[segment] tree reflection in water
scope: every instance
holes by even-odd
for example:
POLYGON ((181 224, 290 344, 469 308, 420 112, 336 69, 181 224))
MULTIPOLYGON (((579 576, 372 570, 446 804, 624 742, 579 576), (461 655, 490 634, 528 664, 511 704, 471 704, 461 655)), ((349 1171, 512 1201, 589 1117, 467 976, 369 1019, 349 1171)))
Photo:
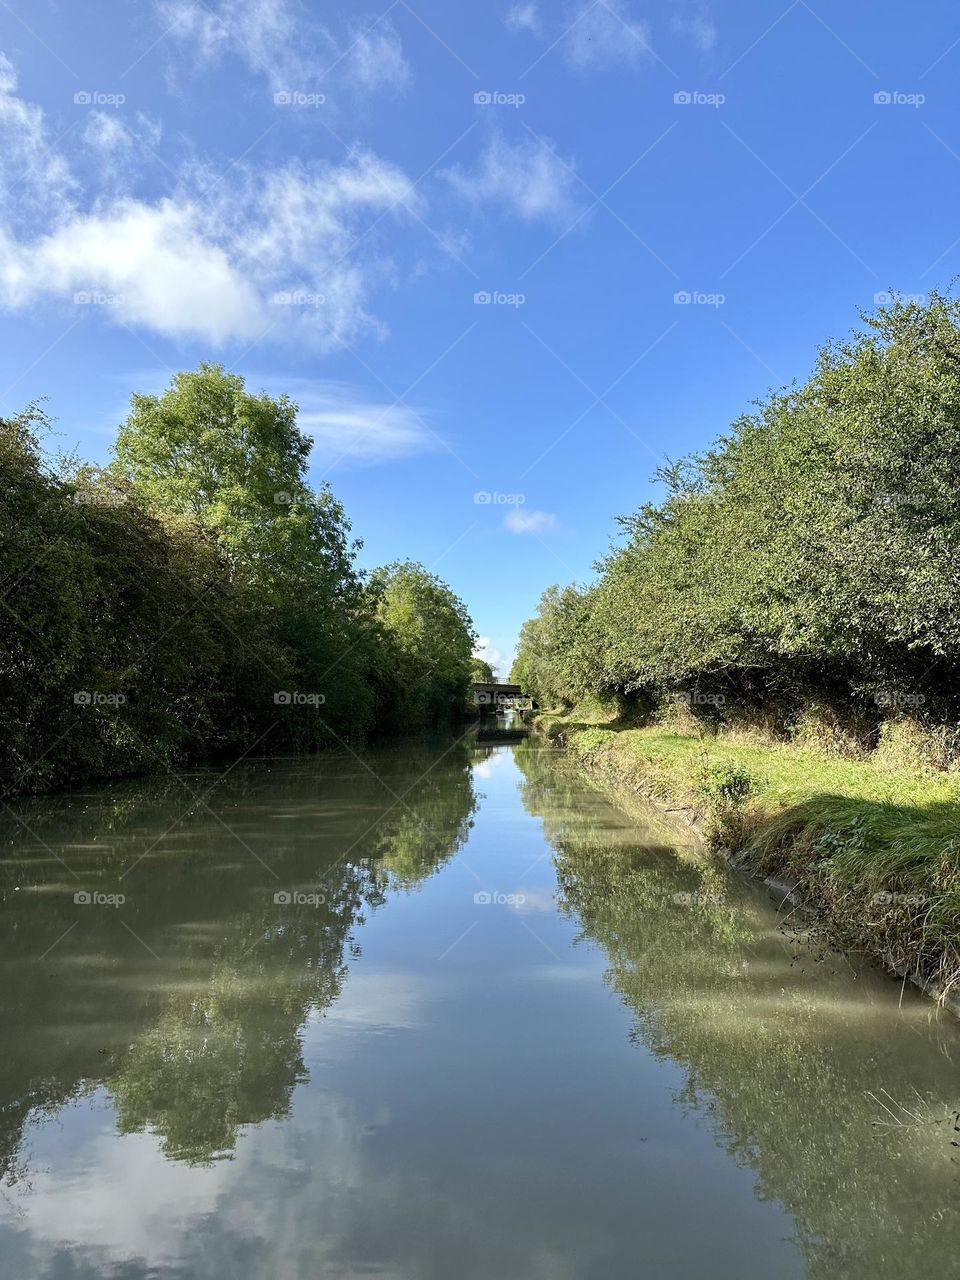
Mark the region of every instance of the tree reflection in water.
POLYGON ((810 1275, 832 1280, 897 1275, 955 1275, 960 1223, 960 1174, 952 1124, 960 1096, 960 1036, 954 1022, 908 991, 898 1010, 899 986, 839 956, 818 956, 784 935, 767 892, 692 854, 666 848, 661 826, 645 832, 600 799, 585 805, 582 784, 558 752, 532 742, 515 747, 527 810, 539 817, 555 853, 561 909, 580 923, 584 936, 600 944, 610 964, 605 979, 635 1016, 634 1038, 651 1052, 671 1058, 685 1069, 681 1103, 709 1118, 719 1142, 757 1174, 760 1195, 781 1201, 794 1217, 810 1275))
MULTIPOLYGON (((403 751, 365 752, 365 758, 326 757, 236 768, 207 801, 228 829, 203 805, 186 811, 190 797, 171 780, 120 784, 109 792, 26 803, 19 811, 34 837, 12 819, 1 830, 6 856, 0 867, 5 918, 0 940, 0 1017, 20 1033, 0 1059, 0 1169, 11 1182, 25 1175, 23 1126, 102 1086, 114 1097, 120 1132, 154 1131, 169 1158, 202 1165, 231 1155, 240 1128, 287 1114, 295 1086, 306 1079, 300 1031, 307 1018, 332 1006, 346 980, 349 957, 360 952, 353 931, 393 893, 412 891, 456 853, 468 834, 475 808, 469 741, 405 742, 403 751), (80 887, 127 895, 121 908, 77 906, 72 895, 80 887)), ((218 776, 201 774, 192 785, 202 791, 218 776)))

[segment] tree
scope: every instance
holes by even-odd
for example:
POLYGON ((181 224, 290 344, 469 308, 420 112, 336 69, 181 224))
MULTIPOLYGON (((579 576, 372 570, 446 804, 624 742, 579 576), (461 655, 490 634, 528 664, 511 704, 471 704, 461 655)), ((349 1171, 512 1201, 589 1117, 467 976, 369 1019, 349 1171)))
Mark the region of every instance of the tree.
POLYGON ((524 626, 514 675, 542 699, 573 700, 582 693, 684 688, 710 679, 729 700, 773 707, 784 725, 813 703, 851 711, 874 722, 889 691, 946 720, 960 712, 960 301, 933 294, 926 305, 897 302, 867 318, 866 330, 824 348, 806 385, 776 393, 738 421, 707 452, 666 467, 658 475, 667 496, 621 521, 628 540, 603 563, 598 583, 587 593, 554 589, 543 597, 537 617, 524 626))
POLYGON ((496 677, 492 665, 488 662, 477 657, 471 658, 471 681, 474 683, 491 683, 496 681, 496 677))
POLYGON ((197 371, 177 374, 162 396, 134 396, 132 410, 116 439, 113 468, 152 509, 177 513, 214 537, 227 560, 232 578, 243 585, 259 616, 233 640, 252 665, 246 711, 252 736, 274 715, 274 695, 295 690, 313 701, 281 713, 284 731, 295 746, 324 740, 327 729, 337 725, 337 733, 355 733, 368 727, 376 713, 377 681, 370 676, 373 621, 354 562, 359 543, 352 542, 344 510, 327 486, 314 492, 305 479, 311 443, 296 425, 297 406, 287 397, 248 394, 243 379, 218 365, 202 364, 197 371))
POLYGON ((392 644, 397 657, 397 715, 402 719, 437 719, 448 717, 464 704, 471 679, 472 651, 477 638, 465 606, 446 584, 415 562, 397 562, 372 573, 369 588, 378 618, 392 644))

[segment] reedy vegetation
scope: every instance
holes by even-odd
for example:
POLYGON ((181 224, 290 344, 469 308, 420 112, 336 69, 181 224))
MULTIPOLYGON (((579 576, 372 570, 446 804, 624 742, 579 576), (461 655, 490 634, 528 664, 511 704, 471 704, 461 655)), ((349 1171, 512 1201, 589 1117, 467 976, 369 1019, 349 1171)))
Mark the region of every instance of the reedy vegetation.
POLYGON ((328 486, 313 490, 305 477, 311 441, 298 429, 293 401, 248 393, 241 378, 211 364, 178 375, 163 396, 135 396, 106 469, 45 457, 40 436, 50 424, 37 406, 0 425, 0 716, 0 791, 37 790, 202 758, 262 751, 311 749, 449 715, 462 706, 469 682, 473 627, 462 603, 440 581, 416 563, 396 563, 369 576, 359 573, 348 519, 328 486))

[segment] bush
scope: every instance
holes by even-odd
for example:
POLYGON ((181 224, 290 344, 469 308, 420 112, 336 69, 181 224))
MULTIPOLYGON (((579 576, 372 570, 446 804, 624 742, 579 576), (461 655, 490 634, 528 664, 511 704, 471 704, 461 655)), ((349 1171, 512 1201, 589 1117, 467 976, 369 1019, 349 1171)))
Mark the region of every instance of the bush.
POLYGON ((855 755, 876 746, 883 722, 917 710, 929 725, 960 721, 960 374, 960 303, 934 293, 926 305, 894 303, 866 319, 866 330, 824 348, 807 384, 774 394, 752 414, 742 416, 710 450, 659 471, 667 496, 621 521, 627 541, 603 562, 598 582, 586 588, 550 588, 522 632, 514 673, 546 704, 580 702, 586 695, 709 690, 721 703, 690 706, 695 721, 707 727, 766 717, 771 731, 837 754, 855 755))
POLYGON ((0 427, 0 746, 1 794, 53 787, 205 757, 259 750, 308 750, 345 741, 381 727, 422 723, 463 705, 474 633, 464 606, 443 583, 414 566, 395 566, 366 583, 355 567, 356 549, 344 511, 328 488, 313 491, 304 478, 310 443, 297 427, 295 404, 247 393, 242 380, 213 365, 177 377, 162 397, 137 397, 106 470, 47 459, 39 441, 48 421, 36 407, 0 427))

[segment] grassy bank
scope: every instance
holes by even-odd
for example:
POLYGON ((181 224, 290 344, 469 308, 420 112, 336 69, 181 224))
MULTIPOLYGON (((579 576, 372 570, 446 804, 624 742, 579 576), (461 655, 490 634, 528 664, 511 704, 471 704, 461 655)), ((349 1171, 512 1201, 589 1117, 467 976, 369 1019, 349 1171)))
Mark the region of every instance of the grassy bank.
POLYGON ((697 823, 710 847, 757 874, 788 882, 800 900, 812 907, 831 945, 862 951, 960 1009, 960 776, 930 770, 897 768, 878 758, 850 759, 782 744, 767 744, 699 733, 692 724, 627 727, 594 708, 561 715, 542 715, 537 723, 554 740, 563 743, 600 779, 636 790, 697 823))

